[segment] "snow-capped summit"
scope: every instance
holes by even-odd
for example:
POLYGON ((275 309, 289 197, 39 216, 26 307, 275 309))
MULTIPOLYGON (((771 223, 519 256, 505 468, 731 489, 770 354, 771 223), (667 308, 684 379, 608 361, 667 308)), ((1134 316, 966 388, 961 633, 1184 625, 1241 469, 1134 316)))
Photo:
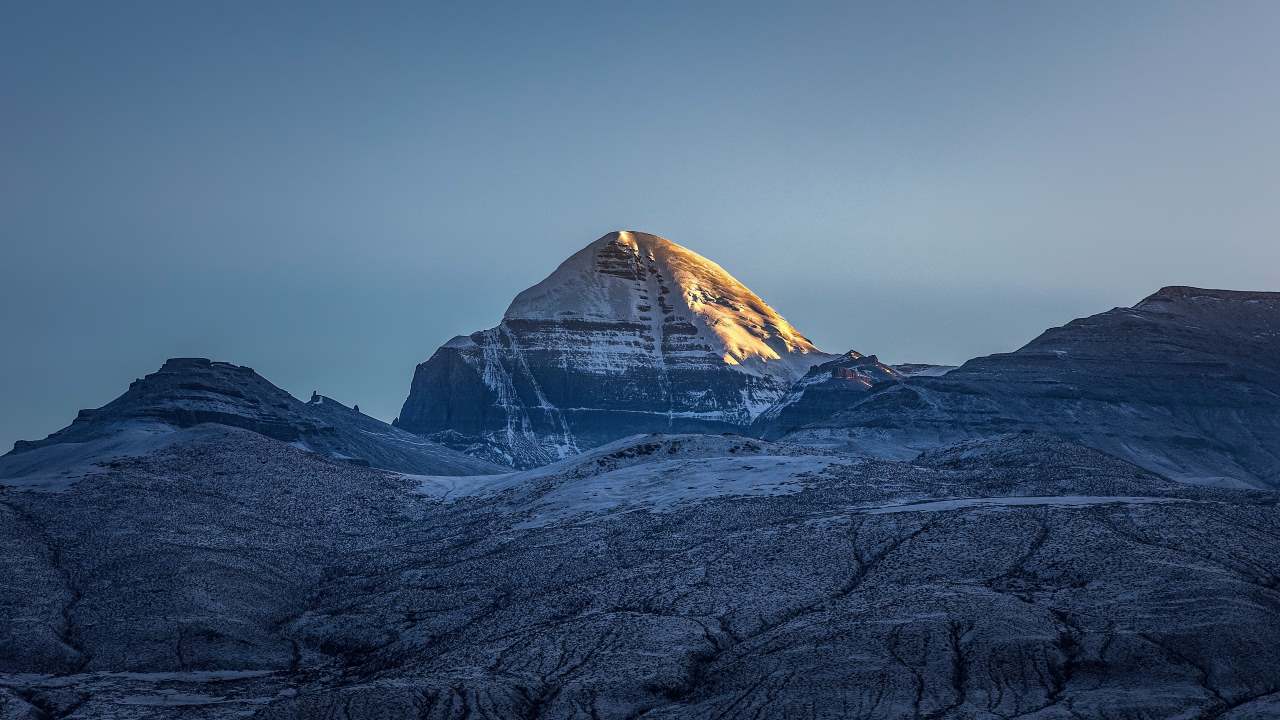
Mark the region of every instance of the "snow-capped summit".
POLYGON ((637 231, 616 231, 601 237, 567 259, 544 280, 515 296, 498 327, 451 340, 419 367, 398 423, 399 427, 435 437, 472 452, 519 465, 540 464, 638 432, 741 431, 816 364, 832 360, 770 306, 716 263, 663 237, 637 231))
MULTIPOLYGON (((715 262, 658 235, 626 230, 607 234, 571 256, 547 278, 517 295, 504 315, 504 320, 566 320, 621 322, 651 325, 656 344, 665 340, 664 324, 678 319, 691 324, 699 342, 712 348, 727 365, 742 365, 745 371, 787 376, 794 382, 816 362, 829 359, 777 312, 715 262)), ((687 334, 689 328, 681 327, 676 331, 687 334)), ((701 346, 694 353, 706 353, 701 346)))

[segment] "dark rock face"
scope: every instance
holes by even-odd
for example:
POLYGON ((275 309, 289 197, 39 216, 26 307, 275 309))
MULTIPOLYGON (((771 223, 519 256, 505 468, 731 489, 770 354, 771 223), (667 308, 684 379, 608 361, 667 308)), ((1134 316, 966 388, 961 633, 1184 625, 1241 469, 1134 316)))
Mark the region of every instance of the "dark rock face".
POLYGON ((827 418, 857 403, 872 388, 878 385, 900 381, 903 376, 895 369, 880 362, 876 356, 864 356, 854 351, 850 351, 837 359, 815 366, 808 371, 783 398, 757 417, 751 428, 751 434, 761 437, 775 439, 804 426, 827 418))
POLYGON ((482 474, 499 468, 428 442, 317 394, 309 404, 300 402, 247 367, 200 358, 177 358, 168 360, 160 370, 132 383, 123 395, 98 410, 82 410, 72 424, 40 441, 16 443, 13 451, 0 460, 0 476, 18 474, 18 469, 29 463, 38 467, 42 455, 56 452, 55 446, 68 446, 109 439, 129 430, 146 427, 189 428, 206 423, 245 429, 276 440, 295 443, 310 450, 350 462, 406 472, 441 474, 482 474))
POLYGON ((778 400, 811 365, 828 359, 765 303, 717 265, 665 239, 643 233, 617 232, 601 238, 567 260, 547 279, 517 296, 496 328, 453 339, 418 367, 396 426, 474 454, 520 467, 537 466, 637 432, 743 432, 760 412, 778 400))
POLYGON ((853 407, 792 433, 792 439, 823 444, 842 444, 885 455, 905 454, 967 438, 1020 430, 1049 431, 1130 460, 1173 479, 1280 487, 1280 293, 1238 292, 1170 286, 1130 308, 1119 308, 1050 330, 1016 352, 975 359, 941 377, 913 377, 900 384, 877 389, 853 407))
POLYGON ((10 717, 315 719, 454 718, 704 718, 708 717, 1033 718, 1271 717, 1280 709, 1279 516, 1274 493, 1196 488, 1172 483, 1096 451, 1037 435, 1000 436, 938 450, 909 463, 844 457, 738 437, 644 437, 611 445, 548 467, 501 478, 460 478, 429 488, 402 477, 329 460, 255 433, 225 428, 122 464, 58 493, 0 490, 0 640, 0 706, 10 717))
POLYGON ((578 370, 564 359, 576 349, 559 344, 572 334, 589 346, 588 335, 604 332, 637 346, 654 342, 649 328, 619 323, 602 330, 599 323, 506 321, 501 327, 471 335, 467 342, 454 341, 438 350, 427 362, 419 365, 397 425, 464 452, 518 467, 534 467, 622 437, 642 432, 740 432, 749 418, 741 405, 743 395, 776 395, 779 385, 751 375, 674 362, 660 367, 650 364, 616 374, 578 370))

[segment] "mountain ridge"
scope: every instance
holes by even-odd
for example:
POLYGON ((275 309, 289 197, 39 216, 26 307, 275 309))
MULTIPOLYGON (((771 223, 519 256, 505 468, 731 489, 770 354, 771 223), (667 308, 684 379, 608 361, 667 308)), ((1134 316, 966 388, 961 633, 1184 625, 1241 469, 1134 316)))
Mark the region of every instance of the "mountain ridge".
POLYGON ((54 451, 54 446, 73 446, 111 440, 116 436, 136 435, 146 450, 170 429, 183 430, 203 425, 220 425, 242 429, 338 460, 399 471, 440 474, 482 474, 499 468, 416 437, 315 392, 310 402, 302 402, 256 373, 252 368, 203 358, 170 358, 155 372, 132 382, 124 393, 100 408, 81 410, 71 424, 41 440, 16 442, 13 450, 0 459, 0 477, 7 469, 22 467, 25 475, 45 470, 33 455, 44 451, 55 468, 63 455, 54 451))
POLYGON ((1213 290, 1169 285, 1130 307, 1120 307, 1048 329, 1017 350, 973 359, 939 377, 916 376, 869 394, 849 407, 791 433, 791 441, 843 445, 890 457, 904 457, 919 451, 983 435, 1024 430, 1053 433, 1132 461, 1167 477, 1195 482, 1273 487, 1280 485, 1280 293, 1213 290))

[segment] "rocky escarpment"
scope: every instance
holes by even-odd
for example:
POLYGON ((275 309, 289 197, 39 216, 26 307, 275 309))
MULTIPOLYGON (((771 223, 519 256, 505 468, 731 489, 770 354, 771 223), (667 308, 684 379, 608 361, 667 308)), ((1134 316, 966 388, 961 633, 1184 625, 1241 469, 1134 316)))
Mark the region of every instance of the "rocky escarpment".
POLYGON ((546 279, 515 297, 498 327, 451 340, 417 368, 397 426, 467 451, 519 466, 539 465, 638 432, 716 432, 745 430, 760 413, 780 399, 813 364, 829 359, 766 303, 713 262, 667 240, 644 233, 622 231, 606 235, 569 258, 546 279))
POLYGON ((206 424, 236 427, 348 462, 408 472, 440 474, 482 474, 499 468, 419 438, 316 393, 308 404, 299 401, 247 367, 200 358, 177 358, 166 361, 158 371, 133 382, 124 394, 101 408, 81 411, 69 426, 39 441, 18 441, 10 454, 0 458, 0 477, 35 474, 77 455, 99 448, 132 444, 156 445, 166 430, 191 428, 206 424))
POLYGON ((875 390, 850 408, 792 433, 791 440, 830 445, 847 445, 891 457, 967 438, 1019 430, 1049 431, 1130 460, 1174 479, 1280 487, 1280 293, 1223 291, 1168 286, 1131 308, 1119 308, 1053 328, 1015 352, 974 359, 940 377, 917 377, 875 390))
POLYGON ((857 403, 869 390, 878 385, 900 381, 904 377, 896 369, 880 362, 876 356, 864 356, 853 350, 838 358, 813 367, 777 402, 756 418, 751 429, 752 434, 766 438, 778 438, 807 424, 823 420, 857 403))

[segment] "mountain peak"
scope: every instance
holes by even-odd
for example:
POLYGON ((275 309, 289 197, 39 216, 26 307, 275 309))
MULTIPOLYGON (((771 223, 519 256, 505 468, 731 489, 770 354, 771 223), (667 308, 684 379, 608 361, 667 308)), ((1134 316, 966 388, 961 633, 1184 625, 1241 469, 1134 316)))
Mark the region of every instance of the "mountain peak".
POLYGON ((742 432, 813 366, 836 357, 823 352, 752 291, 712 260, 656 234, 621 229, 600 237, 571 255, 543 280, 515 296, 497 327, 452 339, 416 369, 410 392, 396 425, 471 453, 519 466, 541 464, 640 432, 742 432))
POLYGON ((621 230, 606 234, 572 255, 544 280, 517 295, 503 316, 505 321, 558 321, 619 322, 652 326, 660 342, 663 327, 698 336, 723 363, 751 373, 783 374, 795 380, 815 363, 830 359, 768 304, 714 261, 661 236, 637 231, 621 230))
POLYGON ((680 247, 679 245, 659 235, 633 230, 615 230, 604 235, 592 243, 589 247, 603 246, 613 244, 628 248, 639 254, 650 254, 657 248, 672 246, 680 247))

